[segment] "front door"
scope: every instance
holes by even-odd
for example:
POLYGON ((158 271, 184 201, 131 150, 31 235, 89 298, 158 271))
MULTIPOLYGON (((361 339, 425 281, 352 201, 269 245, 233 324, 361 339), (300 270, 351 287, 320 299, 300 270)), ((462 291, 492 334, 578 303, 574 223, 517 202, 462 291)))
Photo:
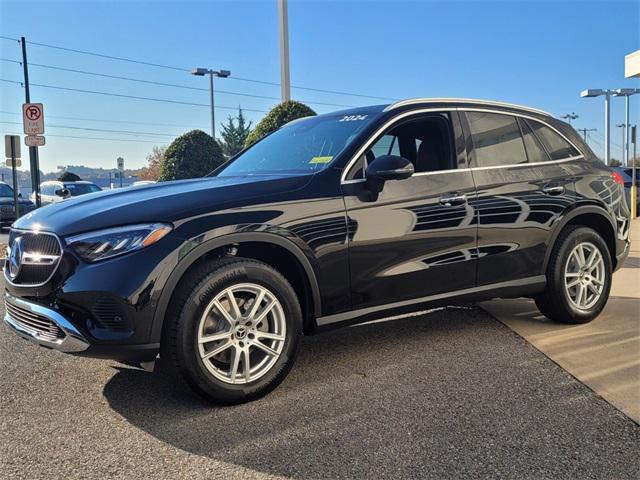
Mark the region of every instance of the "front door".
POLYGON ((475 214, 471 204, 476 196, 471 172, 465 168, 466 156, 462 132, 456 111, 423 113, 396 122, 371 142, 360 159, 346 174, 343 191, 350 229, 349 258, 353 309, 357 309, 422 298, 475 286, 476 270, 475 252, 477 227, 475 214), (400 155, 414 163, 415 171, 413 176, 404 180, 386 182, 383 189, 374 201, 367 194, 362 173, 374 158, 385 154, 400 155))

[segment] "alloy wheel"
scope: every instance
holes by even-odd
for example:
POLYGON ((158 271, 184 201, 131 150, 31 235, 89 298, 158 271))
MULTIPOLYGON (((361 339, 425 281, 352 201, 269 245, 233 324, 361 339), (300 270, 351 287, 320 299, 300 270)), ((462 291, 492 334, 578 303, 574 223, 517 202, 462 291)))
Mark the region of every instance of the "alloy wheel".
POLYGON ((273 292, 261 285, 251 283, 235 284, 217 294, 207 306, 199 322, 197 340, 200 357, 204 365, 210 373, 223 382, 233 384, 245 384, 255 381, 267 373, 277 361, 284 347, 286 335, 286 322, 284 312, 281 304, 273 292))
POLYGON ((605 266, 603 257, 599 250, 593 243, 587 242, 580 242, 570 253, 565 267, 564 280, 565 291, 569 300, 574 307, 580 310, 588 310, 594 306, 601 297, 605 284, 605 266))

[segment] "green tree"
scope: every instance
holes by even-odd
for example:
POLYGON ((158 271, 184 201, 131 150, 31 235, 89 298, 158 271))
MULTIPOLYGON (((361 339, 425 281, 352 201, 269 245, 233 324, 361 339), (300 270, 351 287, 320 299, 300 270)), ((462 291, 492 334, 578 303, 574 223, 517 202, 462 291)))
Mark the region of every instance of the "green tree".
POLYGON ((69 182, 82 181, 81 177, 74 173, 69 171, 64 171, 58 178, 59 181, 65 182, 69 182))
POLYGON ((166 150, 160 162, 160 174, 158 180, 163 181, 203 177, 222 164, 225 160, 220 146, 211 136, 200 130, 192 130, 175 139, 166 150))
POLYGON ((244 116, 241 108, 239 108, 238 114, 235 118, 237 121, 237 126, 233 117, 229 116, 228 121, 226 125, 221 125, 222 129, 221 135, 222 139, 221 146, 223 152, 226 158, 232 157, 243 149, 247 138, 250 133, 252 122, 247 122, 244 116))
POLYGON ((257 124, 255 128, 248 136, 245 142, 245 146, 249 146, 268 134, 276 130, 287 123, 293 120, 304 117, 316 115, 316 112, 306 105, 296 101, 286 101, 276 106, 257 124))

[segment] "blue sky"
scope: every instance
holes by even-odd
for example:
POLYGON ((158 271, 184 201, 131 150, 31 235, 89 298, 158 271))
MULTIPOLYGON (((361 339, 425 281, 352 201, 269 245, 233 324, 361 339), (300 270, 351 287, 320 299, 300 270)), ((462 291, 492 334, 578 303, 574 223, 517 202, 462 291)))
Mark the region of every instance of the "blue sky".
MULTIPOLYGON (((585 88, 640 87, 638 80, 624 80, 624 55, 640 48, 640 2, 426 1, 289 1, 291 76, 292 85, 393 98, 432 96, 488 98, 534 106, 560 116, 572 111, 579 115, 573 126, 596 128, 591 146, 601 154, 604 132, 602 99, 580 99, 579 92, 585 88)), ((264 1, 42 2, 0 0, 0 35, 13 38, 23 35, 30 41, 189 69, 195 66, 232 70, 232 78, 217 80, 217 89, 247 94, 279 97, 279 86, 242 81, 237 78, 279 82, 277 1, 264 1)), ((59 165, 76 164, 114 168, 117 156, 124 156, 127 168, 142 167, 153 145, 168 144, 174 135, 196 127, 209 132, 209 107, 173 104, 82 93, 32 86, 32 101, 44 102, 48 144, 40 149, 41 168, 49 172, 59 165), (113 140, 74 138, 68 136, 108 138, 113 140), (134 134, 103 130, 141 132, 134 134)), ((207 89, 207 80, 180 71, 88 56, 31 44, 28 52, 31 63, 176 84, 207 89)), ((208 104, 208 92, 131 82, 33 66, 29 69, 31 83, 203 104, 208 104)), ((25 93, 20 86, 0 81, 0 125, 1 134, 21 132, 19 115, 25 93)), ((382 100, 293 89, 294 99, 354 106, 389 102, 382 100)), ((267 111, 277 101, 218 92, 217 105, 267 111)), ((0 60, 0 79, 21 81, 22 77, 19 65, 0 60)), ((0 58, 19 61, 19 44, 0 38, 0 58)), ((613 99, 612 122, 623 122, 623 100, 613 99)), ((613 156, 620 159, 621 129, 613 127, 613 156)), ((632 103, 632 123, 640 123, 640 94, 632 103)), ((341 108, 309 103, 320 113, 341 108)), ((233 111, 217 109, 217 121, 222 122, 233 111)), ((246 111, 247 117, 257 121, 263 113, 246 111)))

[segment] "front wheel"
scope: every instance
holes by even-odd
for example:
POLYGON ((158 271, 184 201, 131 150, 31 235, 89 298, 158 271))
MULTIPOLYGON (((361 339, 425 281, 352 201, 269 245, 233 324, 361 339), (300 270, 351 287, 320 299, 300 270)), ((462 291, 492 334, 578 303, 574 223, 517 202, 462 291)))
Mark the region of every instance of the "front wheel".
POLYGON ((547 318, 564 323, 577 324, 590 322, 602 311, 608 299, 611 286, 612 266, 609 250, 601 236, 591 228, 573 225, 562 232, 553 249, 546 274, 547 284, 544 292, 535 299, 537 307, 547 318))
POLYGON ((188 274, 181 283, 166 321, 170 322, 165 331, 162 356, 167 355, 186 382, 200 394, 217 403, 230 404, 245 402, 266 394, 280 383, 293 365, 302 329, 302 318, 298 300, 292 287, 282 275, 267 264, 249 259, 237 258, 225 258, 204 264, 188 274))

